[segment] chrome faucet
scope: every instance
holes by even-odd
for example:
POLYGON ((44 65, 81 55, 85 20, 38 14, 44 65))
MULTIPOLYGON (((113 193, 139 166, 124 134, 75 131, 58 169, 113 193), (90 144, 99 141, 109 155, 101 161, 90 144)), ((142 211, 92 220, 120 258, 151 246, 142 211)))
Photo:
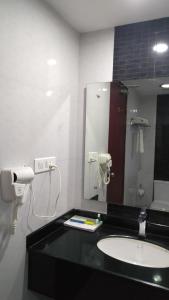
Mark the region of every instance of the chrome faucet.
POLYGON ((139 231, 138 235, 141 237, 146 237, 146 219, 147 217, 146 208, 142 208, 140 211, 138 218, 139 227, 139 231))

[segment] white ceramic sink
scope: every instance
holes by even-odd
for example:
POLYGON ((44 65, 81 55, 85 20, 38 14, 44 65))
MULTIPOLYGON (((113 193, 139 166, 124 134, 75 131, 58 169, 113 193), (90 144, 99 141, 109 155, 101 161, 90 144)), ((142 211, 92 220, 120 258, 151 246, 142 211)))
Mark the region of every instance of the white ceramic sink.
POLYGON ((101 240, 97 243, 97 247, 103 252, 109 256, 119 260, 125 262, 136 265, 153 268, 165 268, 169 267, 169 251, 164 248, 154 244, 145 241, 139 240, 133 238, 121 236, 110 236, 101 240))

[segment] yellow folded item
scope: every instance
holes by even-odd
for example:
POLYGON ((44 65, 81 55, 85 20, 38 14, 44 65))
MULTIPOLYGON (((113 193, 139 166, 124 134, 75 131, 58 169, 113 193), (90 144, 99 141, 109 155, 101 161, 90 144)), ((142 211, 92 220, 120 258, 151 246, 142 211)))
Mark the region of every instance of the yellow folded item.
POLYGON ((87 220, 83 223, 90 225, 95 225, 96 223, 96 222, 89 220, 87 220))

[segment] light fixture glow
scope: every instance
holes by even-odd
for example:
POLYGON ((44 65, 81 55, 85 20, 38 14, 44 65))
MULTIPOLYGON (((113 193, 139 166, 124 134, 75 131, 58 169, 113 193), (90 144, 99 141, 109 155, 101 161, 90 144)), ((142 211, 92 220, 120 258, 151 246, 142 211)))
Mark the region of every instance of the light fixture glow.
POLYGON ((138 111, 138 109, 130 109, 130 112, 133 113, 137 113, 138 111))
POLYGON ((46 90, 46 96, 49 97, 53 95, 53 91, 52 90, 48 90, 47 92, 46 90))
POLYGON ((153 51, 157 52, 158 53, 163 53, 167 51, 168 49, 168 45, 165 43, 158 43, 153 46, 153 51))
POLYGON ((154 281, 157 283, 162 281, 162 278, 160 274, 155 274, 153 277, 154 281))
POLYGON ((49 66, 53 66, 56 65, 56 60, 54 59, 49 59, 47 62, 49 66))
POLYGON ((169 83, 164 83, 166 84, 161 84, 160 87, 164 89, 169 89, 169 83))

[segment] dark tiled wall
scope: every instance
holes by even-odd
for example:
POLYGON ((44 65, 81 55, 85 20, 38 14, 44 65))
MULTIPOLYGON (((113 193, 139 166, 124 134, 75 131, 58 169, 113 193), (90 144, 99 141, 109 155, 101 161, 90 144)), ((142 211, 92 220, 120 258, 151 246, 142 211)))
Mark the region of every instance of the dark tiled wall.
POLYGON ((154 179, 157 180, 169 181, 169 116, 169 95, 159 95, 157 99, 157 107, 156 128, 156 135, 155 156, 155 162, 154 179))
POLYGON ((169 76, 169 50, 165 53, 161 54, 155 53, 152 49, 153 45, 158 42, 165 42, 169 45, 169 16, 168 18, 158 19, 156 20, 137 23, 121 26, 115 27, 115 40, 114 59, 114 63, 113 80, 123 80, 144 78, 163 77, 169 76))

